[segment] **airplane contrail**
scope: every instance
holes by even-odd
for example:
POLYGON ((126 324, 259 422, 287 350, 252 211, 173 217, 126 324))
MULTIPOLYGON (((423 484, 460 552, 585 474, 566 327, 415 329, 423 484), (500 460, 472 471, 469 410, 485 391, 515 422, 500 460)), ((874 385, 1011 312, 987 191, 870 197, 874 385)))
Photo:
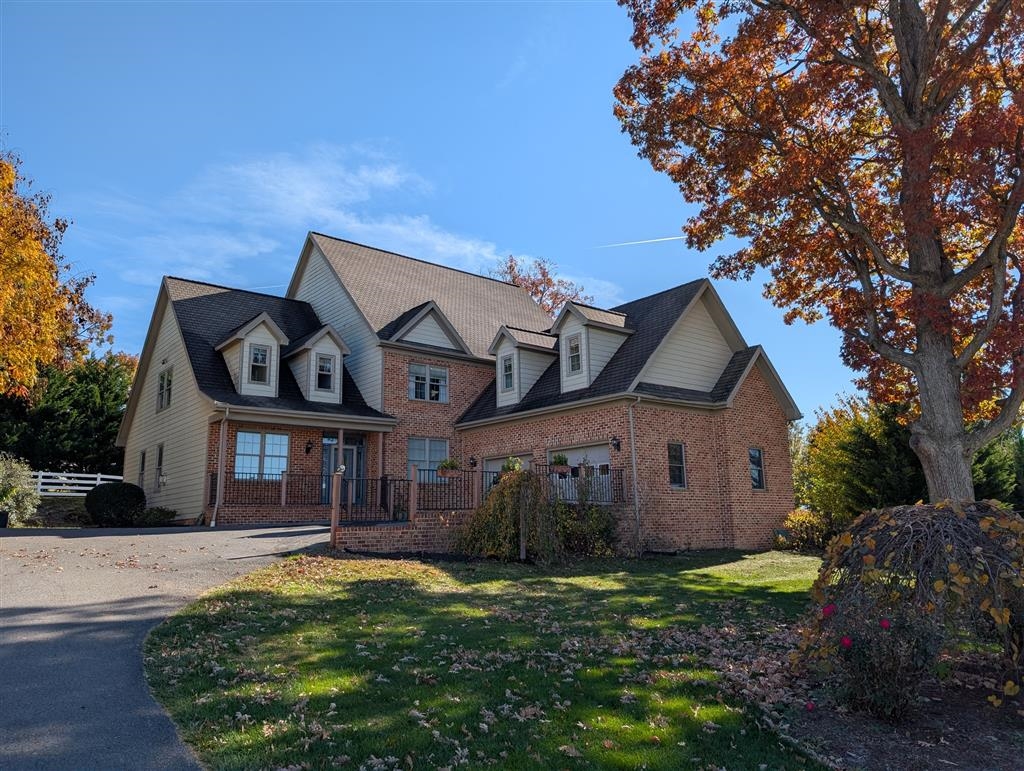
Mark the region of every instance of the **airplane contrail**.
POLYGON ((601 245, 595 248, 609 248, 653 243, 677 240, 684 240, 686 236, 674 236, 672 237, 666 237, 651 239, 601 245))

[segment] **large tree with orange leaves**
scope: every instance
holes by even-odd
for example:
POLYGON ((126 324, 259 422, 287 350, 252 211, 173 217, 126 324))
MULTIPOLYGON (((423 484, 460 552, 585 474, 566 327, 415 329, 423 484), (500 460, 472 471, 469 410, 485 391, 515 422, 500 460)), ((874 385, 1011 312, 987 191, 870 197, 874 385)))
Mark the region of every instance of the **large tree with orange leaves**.
POLYGON ((844 333, 843 360, 864 373, 862 383, 877 400, 915 400, 919 414, 912 426, 911 445, 922 462, 932 500, 972 498, 971 459, 979 448, 1019 419, 1024 395, 1024 227, 1019 219, 1024 198, 1024 3, 1015 0, 622 0, 632 18, 640 62, 628 69, 616 87, 616 113, 642 155, 677 182, 685 198, 701 208, 684 226, 689 245, 705 250, 725 235, 739 236, 745 245, 713 263, 717 277, 750 277, 758 267, 771 272, 765 295, 788 311, 786 320, 827 318, 844 333))
POLYGON ((84 293, 93 280, 92 276, 72 275, 68 264, 60 253, 60 243, 68 223, 61 219, 50 220, 47 211, 49 196, 29 191, 31 183, 20 173, 20 161, 15 155, 0 153, 0 394, 27 396, 37 377, 39 367, 52 364, 60 365, 82 360, 92 343, 106 341, 111 317, 96 310, 85 300, 84 293))
POLYGON ((564 278, 555 277, 557 266, 548 259, 536 258, 529 262, 510 255, 491 272, 493 276, 526 289, 537 304, 550 316, 556 316, 566 301, 586 303, 593 302, 593 297, 585 293, 583 286, 564 278))

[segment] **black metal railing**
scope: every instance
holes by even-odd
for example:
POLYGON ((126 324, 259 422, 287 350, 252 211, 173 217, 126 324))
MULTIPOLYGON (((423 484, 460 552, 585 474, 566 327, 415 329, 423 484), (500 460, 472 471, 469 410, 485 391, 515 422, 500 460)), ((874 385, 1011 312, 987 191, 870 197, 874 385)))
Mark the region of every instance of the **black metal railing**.
POLYGON ((281 497, 281 474, 239 473, 226 475, 224 487, 224 502, 229 502, 234 504, 267 505, 279 504, 281 497))
POLYGON ((435 470, 421 469, 417 471, 417 486, 418 487, 417 508, 426 511, 471 509, 475 506, 474 485, 479 483, 476 477, 476 472, 459 470, 445 473, 435 470))
POLYGON ((330 506, 332 476, 328 474, 298 474, 289 472, 286 476, 285 506, 330 506))

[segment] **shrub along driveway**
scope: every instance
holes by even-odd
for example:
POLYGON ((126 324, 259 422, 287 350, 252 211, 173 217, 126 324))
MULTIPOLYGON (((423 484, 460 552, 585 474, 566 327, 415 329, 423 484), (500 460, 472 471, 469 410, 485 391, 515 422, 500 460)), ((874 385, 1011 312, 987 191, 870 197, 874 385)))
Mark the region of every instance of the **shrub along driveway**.
POLYGON ((147 633, 159 621, 204 590, 274 561, 281 555, 327 542, 326 527, 305 526, 254 530, 165 529, 57 530, 0 530, 0 769, 40 768, 113 769, 124 768, 200 768, 195 758, 180 740, 171 721, 151 697, 143 676, 141 644, 147 633))

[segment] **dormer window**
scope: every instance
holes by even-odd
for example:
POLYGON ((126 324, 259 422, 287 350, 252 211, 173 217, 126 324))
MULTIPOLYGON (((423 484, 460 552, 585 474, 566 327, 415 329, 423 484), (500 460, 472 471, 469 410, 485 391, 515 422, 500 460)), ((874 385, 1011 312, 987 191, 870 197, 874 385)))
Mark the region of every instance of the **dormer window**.
POLYGON ((506 355, 501 359, 502 387, 502 391, 510 391, 514 388, 513 355, 506 355))
POLYGON ((333 356, 317 355, 317 376, 316 386, 318 390, 329 391, 333 391, 334 365, 335 360, 333 356))
POLYGON ((568 338, 567 344, 568 356, 568 370, 570 374, 577 373, 582 371, 582 357, 581 334, 575 334, 568 338))
POLYGON ((252 383, 264 384, 268 383, 269 367, 269 347, 261 345, 250 345, 249 381, 252 383))

